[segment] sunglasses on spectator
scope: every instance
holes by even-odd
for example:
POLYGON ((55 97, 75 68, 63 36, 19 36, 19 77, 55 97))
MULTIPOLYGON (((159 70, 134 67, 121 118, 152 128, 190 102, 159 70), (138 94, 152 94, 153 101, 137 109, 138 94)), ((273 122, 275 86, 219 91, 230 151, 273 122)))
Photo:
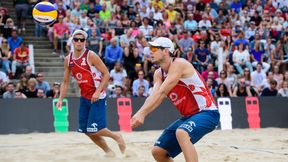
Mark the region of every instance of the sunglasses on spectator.
POLYGON ((87 39, 83 38, 74 38, 72 39, 76 42, 80 42, 78 41, 83 42, 87 39))
POLYGON ((3 43, 9 43, 7 41, 3 41, 3 43))
POLYGON ((150 50, 151 52, 155 52, 159 50, 157 49, 165 49, 161 47, 151 46, 150 45, 150 50))

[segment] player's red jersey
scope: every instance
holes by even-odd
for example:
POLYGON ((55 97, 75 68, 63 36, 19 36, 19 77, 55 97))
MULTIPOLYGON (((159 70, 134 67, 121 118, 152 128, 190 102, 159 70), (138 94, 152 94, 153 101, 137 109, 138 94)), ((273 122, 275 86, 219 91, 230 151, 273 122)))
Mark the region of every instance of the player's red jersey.
MULTIPOLYGON (((96 90, 99 86, 102 80, 102 74, 95 67, 90 65, 88 61, 88 57, 89 51, 87 48, 81 55, 79 58, 74 58, 73 52, 72 51, 69 55, 69 59, 68 65, 72 73, 72 74, 77 81, 81 92, 81 96, 89 100, 91 99, 96 90)), ((106 93, 104 89, 101 93, 99 98, 102 99, 106 97, 106 93)))
MULTIPOLYGON (((180 79, 175 87, 169 92, 167 96, 177 108, 181 115, 185 116, 189 116, 197 113, 202 110, 216 110, 217 108, 216 103, 209 89, 200 74, 196 71, 191 77, 187 78, 180 78, 180 79)), ((163 81, 164 81, 167 76, 161 68, 163 81)))

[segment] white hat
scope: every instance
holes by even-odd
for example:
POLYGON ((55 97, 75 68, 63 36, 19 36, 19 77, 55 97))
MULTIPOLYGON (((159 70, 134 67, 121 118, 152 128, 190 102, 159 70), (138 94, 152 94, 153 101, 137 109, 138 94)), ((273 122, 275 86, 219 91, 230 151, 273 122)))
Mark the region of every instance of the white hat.
POLYGON ((282 13, 282 12, 279 8, 278 10, 277 8, 276 13, 282 13))
POLYGON ((77 30, 74 31, 72 35, 72 37, 73 39, 75 35, 78 34, 82 34, 85 38, 86 40, 88 36, 88 35, 85 31, 77 29, 77 30))
POLYGON ((169 48, 169 52, 173 53, 174 51, 174 45, 171 40, 165 37, 160 37, 151 42, 148 42, 150 45, 156 47, 169 48))

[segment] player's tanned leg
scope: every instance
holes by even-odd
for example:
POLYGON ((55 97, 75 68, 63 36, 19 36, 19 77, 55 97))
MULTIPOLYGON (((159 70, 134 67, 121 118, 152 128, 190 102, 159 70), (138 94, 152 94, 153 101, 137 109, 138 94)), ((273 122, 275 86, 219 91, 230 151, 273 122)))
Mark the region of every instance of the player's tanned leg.
POLYGON ((176 136, 179 144, 184 155, 185 159, 186 162, 198 162, 198 158, 196 150, 193 144, 192 143, 191 141, 190 143, 190 138, 189 134, 185 131, 181 129, 177 129, 176 132, 176 136))
POLYGON ((126 146, 125 142, 123 138, 119 133, 115 133, 106 128, 103 128, 105 129, 101 129, 99 132, 95 133, 100 136, 110 137, 111 138, 117 142, 120 150, 122 154, 123 152, 124 154, 126 147, 126 146))
POLYGON ((154 146, 152 150, 152 154, 154 158, 157 162, 173 162, 173 159, 172 158, 168 156, 167 151, 157 146, 154 146))
POLYGON ((106 156, 113 157, 115 156, 115 154, 109 147, 106 142, 104 138, 96 134, 87 134, 89 133, 85 134, 97 145, 106 153, 106 156))

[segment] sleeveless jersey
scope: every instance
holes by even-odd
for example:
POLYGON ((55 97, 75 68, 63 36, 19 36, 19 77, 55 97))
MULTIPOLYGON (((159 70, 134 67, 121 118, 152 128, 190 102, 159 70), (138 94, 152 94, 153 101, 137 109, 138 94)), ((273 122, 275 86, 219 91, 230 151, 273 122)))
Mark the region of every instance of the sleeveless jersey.
MULTIPOLYGON (((102 80, 102 74, 95 67, 90 65, 88 61, 88 57, 89 51, 87 48, 81 55, 79 58, 74 58, 73 52, 70 53, 69 58, 68 66, 71 71, 73 76, 77 80, 79 88, 80 88, 81 96, 89 100, 91 99, 96 90, 99 86, 102 80)), ((99 98, 102 99, 106 97, 106 93, 105 90, 102 90, 99 98)))
MULTIPOLYGON (((197 113, 203 110, 217 110, 216 102, 215 101, 210 91, 201 75, 196 71, 195 72, 191 77, 185 78, 181 78, 173 89, 169 92, 167 96, 177 108, 181 115, 185 116, 186 117, 197 113)), ((162 80, 164 81, 167 76, 167 75, 161 68, 162 76, 162 80)))

